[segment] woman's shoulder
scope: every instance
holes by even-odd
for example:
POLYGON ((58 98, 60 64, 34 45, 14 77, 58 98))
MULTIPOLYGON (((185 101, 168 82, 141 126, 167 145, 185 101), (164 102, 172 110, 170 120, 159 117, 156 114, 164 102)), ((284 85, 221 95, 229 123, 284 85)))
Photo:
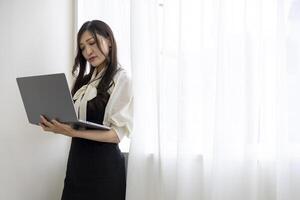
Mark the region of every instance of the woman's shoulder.
POLYGON ((130 81, 130 77, 129 74, 126 69, 120 67, 120 69, 119 67, 114 77, 114 82, 116 83, 121 81, 121 82, 125 81, 127 81, 125 82, 130 81))

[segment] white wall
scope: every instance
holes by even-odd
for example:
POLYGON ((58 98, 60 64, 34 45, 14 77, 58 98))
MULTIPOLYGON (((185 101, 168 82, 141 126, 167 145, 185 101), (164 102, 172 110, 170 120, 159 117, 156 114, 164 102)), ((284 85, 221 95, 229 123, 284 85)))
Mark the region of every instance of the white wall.
POLYGON ((49 73, 62 72, 69 73, 72 64, 73 40, 73 0, 0 0, 0 89, 1 93, 0 100, 0 195, 0 200, 51 200, 60 199, 65 172, 70 139, 63 136, 44 133, 39 127, 28 124, 27 119, 15 79, 16 77, 20 76, 49 73))

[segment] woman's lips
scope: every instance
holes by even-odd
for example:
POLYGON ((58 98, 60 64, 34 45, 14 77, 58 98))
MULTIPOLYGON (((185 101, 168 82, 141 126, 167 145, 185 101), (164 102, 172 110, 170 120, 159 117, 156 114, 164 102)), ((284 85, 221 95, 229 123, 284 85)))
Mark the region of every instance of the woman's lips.
POLYGON ((95 60, 96 56, 94 56, 90 58, 89 57, 88 61, 91 62, 95 60))

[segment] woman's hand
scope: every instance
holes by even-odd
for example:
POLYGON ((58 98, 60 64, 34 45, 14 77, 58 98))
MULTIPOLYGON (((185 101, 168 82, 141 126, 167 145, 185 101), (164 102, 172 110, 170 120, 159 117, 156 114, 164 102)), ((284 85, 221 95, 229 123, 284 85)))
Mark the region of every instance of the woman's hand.
POLYGON ((60 134, 72 137, 76 137, 76 130, 71 127, 70 125, 61 123, 56 120, 53 120, 49 121, 41 115, 41 122, 39 124, 43 129, 44 131, 51 132, 58 134, 60 134))

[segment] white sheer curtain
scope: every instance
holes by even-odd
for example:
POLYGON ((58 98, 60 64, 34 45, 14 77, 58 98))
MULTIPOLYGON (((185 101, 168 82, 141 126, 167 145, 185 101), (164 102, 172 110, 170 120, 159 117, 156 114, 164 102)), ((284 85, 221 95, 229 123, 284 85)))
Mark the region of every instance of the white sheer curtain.
POLYGON ((135 94, 135 125, 130 147, 127 183, 127 200, 134 200, 291 200, 300 198, 299 177, 300 166, 299 149, 299 137, 291 137, 288 127, 288 75, 286 55, 287 17, 290 2, 283 0, 131 0, 131 59, 132 75, 135 94))
POLYGON ((300 81, 300 0, 294 0, 289 13, 289 0, 99 0, 76 0, 78 27, 86 20, 98 18, 107 22, 113 28, 119 48, 120 63, 132 73, 135 96, 135 125, 131 140, 127 178, 127 200, 296 200, 300 199, 300 125, 299 121, 300 81))

